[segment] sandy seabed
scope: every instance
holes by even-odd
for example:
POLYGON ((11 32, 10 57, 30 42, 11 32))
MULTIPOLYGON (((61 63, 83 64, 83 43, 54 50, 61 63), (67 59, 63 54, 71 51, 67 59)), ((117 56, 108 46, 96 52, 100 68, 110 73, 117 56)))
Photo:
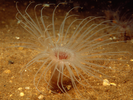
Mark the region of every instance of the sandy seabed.
MULTIPOLYGON (((0 100, 69 100, 66 94, 53 94, 49 92, 49 95, 43 95, 37 91, 33 84, 33 81, 34 75, 37 70, 37 64, 34 64, 32 68, 26 71, 21 77, 20 73, 20 69, 30 61, 38 52, 30 49, 27 49, 19 47, 14 48, 9 46, 15 46, 10 42, 26 41, 30 39, 28 38, 32 36, 27 32, 18 24, 17 25, 17 20, 15 19, 15 15, 17 11, 15 5, 15 3, 8 2, 4 4, 0 4, 0 16, 1 14, 0 22, 0 100)), ((133 100, 133 65, 132 61, 133 57, 130 57, 131 61, 130 61, 126 64, 123 62, 121 62, 121 65, 124 65, 126 67, 123 72, 116 73, 112 73, 112 77, 115 79, 110 82, 117 84, 115 85, 117 86, 103 86, 102 81, 92 80, 92 87, 96 90, 90 89, 86 89, 86 92, 84 89, 80 89, 85 96, 91 100, 133 100), (94 92, 97 91, 97 93, 94 92)), ((128 43, 123 43, 117 44, 118 48, 118 49, 122 49, 128 51, 132 54, 133 54, 133 44, 130 40, 126 42, 128 43)), ((69 92, 70 94, 75 95, 72 89, 69 92)), ((49 13, 46 13, 46 15, 50 15, 51 10, 50 8, 49 13)), ((63 16, 59 13, 58 17, 62 17, 63 16)), ((127 54, 127 58, 129 58, 128 56, 127 54)), ((117 67, 121 68, 121 66, 117 67)), ((76 96, 78 97, 77 93, 76 95, 76 96)), ((47 19, 50 20, 51 22, 51 19, 47 19)), ((113 46, 116 47, 116 45, 113 46)))

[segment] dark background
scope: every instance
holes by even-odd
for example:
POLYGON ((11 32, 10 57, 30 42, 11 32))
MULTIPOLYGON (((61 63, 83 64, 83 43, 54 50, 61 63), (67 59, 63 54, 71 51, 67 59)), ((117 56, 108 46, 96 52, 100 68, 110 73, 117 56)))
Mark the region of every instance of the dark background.
POLYGON ((15 18, 15 16, 17 12, 16 6, 16 2, 18 2, 19 9, 21 10, 21 6, 23 10, 24 9, 25 9, 28 4, 32 1, 35 1, 35 4, 33 5, 33 9, 35 5, 39 3, 45 4, 46 3, 54 3, 56 5, 60 3, 61 2, 67 2, 67 5, 64 6, 64 8, 59 7, 63 10, 68 9, 67 11, 76 6, 79 6, 84 8, 82 9, 78 9, 78 12, 82 15, 88 16, 89 15, 100 16, 104 15, 104 11, 106 10, 110 10, 115 12, 115 11, 119 10, 120 12, 119 17, 123 16, 127 16, 125 17, 128 18, 133 17, 133 0, 0 0, 0 16, 1 14, 0 21, 8 22, 7 21, 14 18, 15 18))
POLYGON ((125 9, 129 11, 130 9, 132 12, 133 8, 133 0, 0 0, 1 5, 2 4, 5 4, 7 2, 14 2, 14 3, 18 1, 18 2, 23 4, 24 2, 28 2, 35 1, 37 3, 52 3, 57 4, 61 2, 67 2, 67 6, 72 8, 72 7, 76 6, 80 6, 84 8, 80 11, 85 11, 92 10, 90 11, 103 10, 108 9, 115 10, 119 8, 120 9, 124 9, 125 12, 125 9))
MULTIPOLYGON (((58 4, 60 2, 64 2, 65 1, 69 4, 67 5, 73 6, 77 6, 78 5, 84 7, 84 10, 88 10, 93 8, 94 9, 105 9, 109 7, 112 9, 114 9, 120 7, 120 6, 126 8, 130 9, 133 8, 133 0, 34 0, 35 2, 42 3, 53 3, 58 4)), ((17 0, 20 1, 29 1, 27 0, 17 0)))
MULTIPOLYGON (((57 4, 61 2, 67 2, 67 5, 66 6, 71 8, 75 6, 80 6, 84 8, 82 9, 80 9, 79 12, 87 12, 85 11, 98 12, 104 10, 111 10, 116 11, 118 9, 124 13, 124 12, 128 12, 132 13, 133 11, 133 0, 29 0, 30 1, 35 1, 37 3, 52 3, 57 4)), ((15 0, 17 1, 21 3, 21 2, 24 3, 22 2, 27 2, 28 0, 15 0)))

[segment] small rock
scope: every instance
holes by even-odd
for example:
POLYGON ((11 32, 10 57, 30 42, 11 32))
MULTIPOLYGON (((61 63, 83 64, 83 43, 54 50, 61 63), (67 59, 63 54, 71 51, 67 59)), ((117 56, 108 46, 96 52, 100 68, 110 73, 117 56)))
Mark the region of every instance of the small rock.
POLYGON ((19 37, 14 37, 18 40, 21 38, 19 37))
POLYGON ((14 61, 9 60, 8 63, 9 64, 14 64, 14 61))
POLYGON ((130 59, 130 61, 133 61, 133 59, 130 59))
POLYGON ((12 83, 12 80, 8 81, 11 83, 12 83))
POLYGON ((22 87, 19 87, 18 90, 21 91, 22 89, 22 87))
POLYGON ((42 94, 38 96, 38 99, 43 99, 44 97, 42 94))
POLYGON ((6 69, 3 73, 9 74, 10 72, 11 74, 11 71, 7 69, 7 71, 6 69))
POLYGON ((26 90, 27 88, 27 90, 31 88, 29 87, 25 87, 26 90))
POLYGON ((110 83, 111 86, 116 86, 116 84, 114 83, 110 83))
POLYGON ((10 97, 14 96, 12 95, 14 94, 10 94, 10 97))
POLYGON ((24 96, 24 93, 22 92, 20 92, 20 96, 24 96))
POLYGON ((106 79, 104 79, 103 82, 103 86, 110 86, 110 82, 106 79))
POLYGON ((66 86, 68 91, 69 90, 71 89, 71 85, 68 85, 66 86))

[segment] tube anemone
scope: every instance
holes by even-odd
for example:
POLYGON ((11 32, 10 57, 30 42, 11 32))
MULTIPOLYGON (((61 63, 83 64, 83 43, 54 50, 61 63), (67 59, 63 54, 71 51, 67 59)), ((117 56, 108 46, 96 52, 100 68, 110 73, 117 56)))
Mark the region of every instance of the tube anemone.
POLYGON ((36 88, 39 92, 47 94, 51 91, 53 93, 65 93, 72 98, 78 98, 83 97, 88 99, 89 97, 84 95, 80 89, 84 89, 91 88, 93 89, 89 80, 90 77, 93 77, 97 79, 102 81, 104 77, 109 77, 109 76, 104 74, 105 71, 112 70, 118 70, 114 68, 107 66, 112 61, 122 62, 127 60, 123 58, 121 60, 117 59, 123 55, 127 54, 127 52, 117 50, 113 51, 112 50, 111 46, 115 44, 116 45, 124 41, 113 41, 108 38, 113 35, 117 36, 118 32, 114 32, 113 29, 115 26, 110 26, 110 20, 106 20, 101 16, 97 17, 91 16, 82 19, 78 19, 76 14, 70 14, 73 10, 80 7, 75 7, 69 10, 66 14, 59 28, 55 25, 56 21, 55 15, 58 7, 65 3, 59 3, 53 11, 52 18, 52 23, 46 26, 45 20, 46 20, 43 14, 46 6, 42 6, 40 18, 38 17, 36 11, 37 7, 41 5, 41 4, 36 5, 34 9, 35 13, 35 19, 32 18, 27 11, 27 10, 30 5, 30 3, 27 7, 24 14, 22 14, 16 5, 18 12, 16 16, 18 21, 22 26, 26 30, 33 36, 37 44, 26 42, 22 42, 26 45, 22 45, 22 47, 38 50, 40 52, 36 56, 21 69, 21 74, 33 64, 36 62, 41 64, 34 76, 34 84, 36 88), (70 89, 81 96, 78 97, 74 96, 69 93, 70 89), (66 26, 68 20, 70 22, 68 26, 66 26), (42 87, 46 87, 43 90, 42 87), (99 77, 102 75, 103 77, 99 77))
POLYGON ((106 10, 104 11, 106 12, 104 12, 107 19, 111 19, 113 22, 114 25, 115 23, 116 29, 120 32, 121 32, 120 36, 123 37, 123 38, 126 43, 127 40, 131 40, 133 36, 132 34, 133 30, 133 24, 132 26, 133 20, 131 14, 132 13, 126 12, 122 13, 122 12, 119 7, 116 11, 106 10))

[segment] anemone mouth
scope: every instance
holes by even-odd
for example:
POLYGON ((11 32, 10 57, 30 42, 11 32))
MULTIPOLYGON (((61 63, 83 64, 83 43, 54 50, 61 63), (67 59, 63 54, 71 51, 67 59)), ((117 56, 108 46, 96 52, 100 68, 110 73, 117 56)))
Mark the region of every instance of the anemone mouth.
POLYGON ((66 61, 73 60, 74 56, 75 55, 73 51, 63 47, 56 47, 52 49, 53 54, 52 55, 52 60, 53 58, 59 61, 66 61))
POLYGON ((55 55, 57 59, 58 58, 60 60, 65 59, 69 59, 69 55, 70 56, 67 52, 58 51, 55 51, 55 55))

